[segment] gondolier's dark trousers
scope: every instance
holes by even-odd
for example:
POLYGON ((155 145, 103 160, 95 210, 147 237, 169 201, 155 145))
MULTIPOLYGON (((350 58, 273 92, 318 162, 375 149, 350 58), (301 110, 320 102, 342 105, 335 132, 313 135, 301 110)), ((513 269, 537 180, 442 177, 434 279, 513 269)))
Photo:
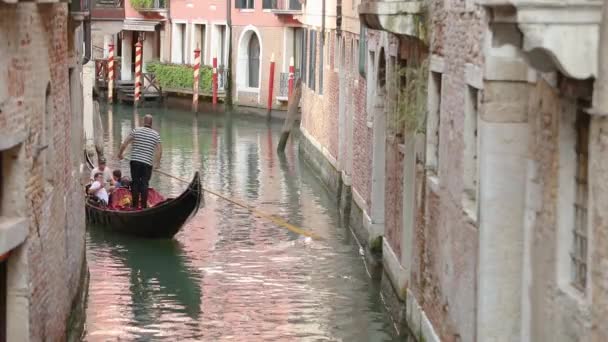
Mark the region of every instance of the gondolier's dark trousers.
POLYGON ((149 181, 151 176, 152 170, 152 166, 148 164, 137 161, 131 161, 130 165, 132 181, 131 189, 132 195, 132 204, 133 208, 138 208, 141 200, 141 207, 146 209, 148 195, 149 181))

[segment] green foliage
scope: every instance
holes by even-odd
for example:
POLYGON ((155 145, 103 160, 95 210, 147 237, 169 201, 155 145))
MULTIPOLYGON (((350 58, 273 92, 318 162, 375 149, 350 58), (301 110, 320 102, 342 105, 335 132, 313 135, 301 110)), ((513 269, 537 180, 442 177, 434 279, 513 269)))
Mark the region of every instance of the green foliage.
POLYGON ((153 5, 153 0, 130 0, 131 6, 136 9, 147 8, 151 8, 153 5))
POLYGON ((372 253, 377 254, 382 254, 382 242, 383 244, 382 236, 379 236, 372 241, 371 241, 370 245, 370 249, 372 253))
POLYGON ((155 5, 155 0, 130 0, 131 6, 136 9, 147 9, 154 8, 158 6, 160 8, 165 8, 165 0, 160 0, 157 5, 156 3, 155 5))
POLYGON ((397 133, 404 129, 406 132, 423 133, 425 129, 427 106, 427 86, 429 70, 428 63, 428 58, 417 66, 410 66, 403 68, 399 71, 399 76, 404 76, 406 80, 406 84, 402 86, 398 95, 398 100, 391 117, 390 127, 397 133))
MULTIPOLYGON (((193 85, 193 66, 189 65, 162 63, 157 61, 147 63, 146 71, 155 74, 162 88, 183 89, 192 89, 193 85)), ((202 65, 200 69, 199 84, 199 89, 203 92, 211 92, 212 78, 212 68, 209 66, 204 66, 202 65)))

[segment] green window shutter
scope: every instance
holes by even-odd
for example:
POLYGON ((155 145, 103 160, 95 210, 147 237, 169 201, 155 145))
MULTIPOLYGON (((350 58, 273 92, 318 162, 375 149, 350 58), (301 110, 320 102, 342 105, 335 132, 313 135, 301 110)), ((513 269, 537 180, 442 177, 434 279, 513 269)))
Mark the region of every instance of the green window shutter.
POLYGON ((365 78, 366 76, 367 54, 367 43, 366 38, 367 40, 366 34, 367 30, 365 26, 361 22, 360 33, 359 56, 359 61, 358 66, 360 75, 365 78))

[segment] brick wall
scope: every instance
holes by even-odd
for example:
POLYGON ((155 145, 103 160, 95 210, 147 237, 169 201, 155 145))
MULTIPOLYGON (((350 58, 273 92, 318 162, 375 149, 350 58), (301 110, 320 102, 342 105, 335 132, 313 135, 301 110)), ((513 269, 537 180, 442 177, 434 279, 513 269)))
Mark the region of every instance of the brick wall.
POLYGON ((22 203, 14 208, 17 214, 30 218, 30 234, 25 243, 17 249, 11 258, 13 276, 20 278, 10 282, 9 295, 22 296, 29 299, 29 317, 21 317, 29 322, 29 339, 34 340, 62 340, 65 336, 67 319, 78 288, 84 256, 84 214, 83 193, 79 183, 72 145, 83 141, 72 141, 75 129, 82 131, 81 127, 72 127, 72 117, 82 115, 81 112, 72 112, 70 97, 69 66, 75 67, 73 72, 79 73, 80 66, 74 64, 67 47, 79 44, 68 44, 70 28, 67 4, 47 4, 21 3, 17 5, 0 5, 0 15, 3 19, 0 23, 0 42, 4 47, 0 53, 0 100, 3 105, 0 112, 0 134, 23 134, 26 139, 13 151, 21 168, 21 176, 12 187, 15 200, 22 203), (39 146, 46 144, 50 146, 38 154, 39 146), (49 136, 44 139, 45 125, 49 136))
MULTIPOLYGON (((352 120, 352 140, 345 141, 344 151, 352 150, 352 188, 367 202, 363 210, 370 212, 371 179, 372 130, 367 126, 366 95, 366 79, 359 74, 356 61, 353 57, 352 43, 354 39, 359 39, 359 34, 343 31, 341 37, 336 37, 335 31, 328 31, 325 42, 324 81, 323 95, 319 95, 319 89, 318 84, 314 92, 305 85, 302 100, 302 121, 301 126, 309 132, 330 154, 335 159, 345 159, 346 155, 340 156, 339 127, 339 110, 340 100, 344 101, 346 120, 352 120), (336 49, 336 44, 340 44, 339 39, 344 41, 344 57, 341 56, 340 49, 336 49)), ((315 69, 316 73, 317 85, 319 79, 320 55, 318 47, 316 56, 318 64, 315 69)), ((307 67, 307 73, 311 72, 307 67)))
POLYGON ((314 91, 309 87, 308 80, 312 70, 307 62, 306 73, 306 79, 303 79, 303 89, 301 107, 302 117, 301 122, 301 126, 325 148, 329 151, 334 160, 338 158, 337 149, 337 142, 338 130, 337 121, 338 117, 337 104, 329 101, 337 101, 339 94, 336 71, 326 69, 324 61, 322 63, 320 54, 321 42, 320 31, 317 31, 317 43, 315 51, 311 51, 309 37, 307 49, 307 60, 310 60, 312 52, 316 54, 316 65, 314 68, 316 85, 314 91), (320 67, 324 67, 323 76, 325 80, 323 94, 319 94, 320 72, 320 67), (335 111, 328 111, 331 107, 335 111))
POLYGON ((468 221, 462 207, 463 181, 464 119, 466 87, 465 72, 466 62, 480 67, 484 61, 481 51, 484 38, 485 12, 477 5, 473 11, 465 11, 465 2, 432 1, 431 6, 432 19, 431 23, 432 31, 430 49, 432 54, 443 58, 445 65, 442 83, 438 179, 441 185, 438 189, 427 185, 426 222, 425 235, 417 229, 415 246, 419 272, 410 286, 441 338, 446 341, 459 340, 468 341, 474 339, 476 327, 476 268, 478 253, 478 236, 476 225, 468 221))

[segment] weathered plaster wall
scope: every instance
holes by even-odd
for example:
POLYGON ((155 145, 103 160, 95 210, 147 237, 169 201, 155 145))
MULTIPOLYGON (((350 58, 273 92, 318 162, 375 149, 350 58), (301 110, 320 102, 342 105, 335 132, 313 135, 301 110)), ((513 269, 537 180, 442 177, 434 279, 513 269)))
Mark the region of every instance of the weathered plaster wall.
POLYGON ((529 233, 526 237, 528 261, 524 265, 524 271, 527 275, 523 284, 523 306, 526 311, 523 317, 522 328, 522 341, 548 340, 571 341, 591 341, 590 317, 592 297, 585 296, 569 284, 570 273, 558 275, 559 268, 570 269, 569 259, 570 243, 560 246, 560 229, 566 229, 565 236, 568 241, 571 227, 568 220, 560 222, 560 217, 572 205, 570 196, 565 192, 574 181, 574 169, 575 157, 576 135, 574 123, 576 119, 576 99, 563 93, 557 88, 540 77, 531 94, 528 108, 530 128, 530 139, 528 169, 529 178, 527 186, 527 218, 529 233))
POLYGON ((280 71, 282 67, 280 63, 283 59, 283 55, 286 51, 283 38, 284 34, 283 30, 276 27, 256 26, 249 25, 245 26, 234 25, 232 28, 233 32, 232 36, 233 42, 232 60, 233 70, 232 77, 233 81, 232 85, 236 103, 240 105, 246 106, 267 108, 268 95, 269 91, 270 67, 270 62, 272 54, 274 53, 275 63, 275 67, 272 108, 281 108, 281 103, 277 101, 280 84, 280 71), (258 37, 261 49, 260 61, 259 88, 255 89, 246 87, 242 82, 237 79, 238 74, 244 75, 247 71, 246 67, 247 63, 247 51, 243 51, 247 46, 247 38, 251 32, 255 32, 260 35, 258 37))
MULTIPOLYGON (((464 212, 462 200, 464 189, 463 177, 465 96, 467 87, 465 72, 467 63, 482 68, 484 60, 482 50, 486 25, 485 11, 478 6, 465 7, 465 2, 433 1, 429 10, 432 16, 430 24, 431 30, 430 53, 443 58, 444 68, 442 76, 439 141, 439 165, 436 178, 426 180, 426 230, 423 241, 416 240, 417 251, 422 251, 422 270, 417 282, 411 282, 411 288, 442 340, 454 340, 471 341, 476 339, 477 270, 479 237, 476 223, 464 212)), ((418 240, 423 234, 417 233, 418 240)))

